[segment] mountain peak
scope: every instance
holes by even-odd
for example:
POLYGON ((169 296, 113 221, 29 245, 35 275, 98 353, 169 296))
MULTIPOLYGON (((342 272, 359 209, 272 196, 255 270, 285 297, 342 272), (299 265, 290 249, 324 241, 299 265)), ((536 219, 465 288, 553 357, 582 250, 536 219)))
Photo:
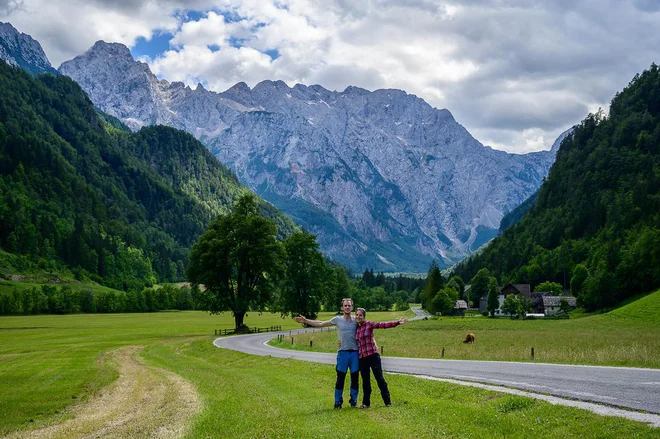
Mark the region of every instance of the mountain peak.
POLYGON ((371 93, 368 90, 355 86, 350 85, 341 93, 346 94, 363 95, 371 93))
POLYGON ((249 93, 250 89, 248 85, 244 82, 239 82, 227 90, 226 91, 225 93, 249 93))
POLYGON ((132 61, 133 59, 132 55, 128 47, 123 44, 119 43, 108 43, 102 40, 99 40, 87 51, 85 55, 92 56, 116 56, 130 58, 132 61))
POLYGON ((0 22, 0 59, 5 60, 8 64, 17 66, 29 72, 34 75, 41 73, 57 73, 50 63, 43 50, 40 44, 29 35, 20 32, 9 23, 0 22))
POLYGON ((280 80, 273 81, 271 80, 264 80, 259 83, 254 87, 253 91, 263 90, 264 89, 273 88, 279 90, 291 90, 288 86, 284 81, 280 80))

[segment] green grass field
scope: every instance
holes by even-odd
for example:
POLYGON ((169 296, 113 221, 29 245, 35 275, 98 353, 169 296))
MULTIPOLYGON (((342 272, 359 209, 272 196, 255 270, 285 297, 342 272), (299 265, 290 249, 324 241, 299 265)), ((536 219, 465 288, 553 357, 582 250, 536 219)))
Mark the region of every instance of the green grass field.
MULTIPOLYGON (((429 438, 440 437, 582 437, 587 438, 658 437, 658 430, 636 422, 599 416, 587 411, 551 405, 540 401, 399 375, 387 375, 395 405, 390 408, 381 407, 376 394, 370 410, 333 410, 334 367, 291 360, 251 356, 212 347, 213 329, 232 327, 233 320, 230 314, 211 316, 202 312, 171 312, 173 313, 0 317, 0 437, 20 430, 29 430, 70 418, 67 407, 87 401, 117 378, 117 372, 108 362, 98 362, 105 352, 123 346, 139 345, 145 347, 141 354, 148 364, 169 370, 189 381, 200 395, 201 409, 194 418, 187 437, 322 437, 402 437, 429 438)), ((404 353, 404 345, 452 331, 456 348, 486 349, 484 345, 509 337, 512 346, 531 335, 559 333, 565 335, 600 328, 604 335, 643 329, 657 334, 657 294, 642 299, 642 308, 651 310, 643 316, 632 309, 622 308, 610 314, 565 321, 515 321, 482 319, 415 322, 403 327, 377 332, 377 339, 384 340, 386 355, 396 353, 395 345, 404 353), (468 329, 478 334, 474 346, 463 346, 460 339, 468 329), (473 322, 481 327, 460 326, 473 322), (392 339, 382 338, 391 333, 392 339)), ((282 325, 284 329, 301 327, 290 319, 281 319, 278 315, 250 313, 245 322, 250 326, 282 325)), ((407 348, 433 357, 433 342, 407 348)), ((403 313, 370 313, 369 317, 378 320, 393 319, 403 313)), ((322 337, 329 337, 333 345, 330 350, 336 349, 336 335, 326 332, 322 337)))
MULTIPOLYGON (((535 362, 601 365, 660 368, 660 290, 606 314, 594 315, 577 319, 553 320, 513 320, 506 318, 493 319, 482 317, 445 317, 415 322, 394 328, 375 331, 376 340, 386 356, 394 356, 429 358, 441 358, 444 347, 444 358, 455 359, 509 361, 531 361, 531 348, 534 347, 535 362), (474 344, 462 344, 467 332, 475 333, 476 340, 474 344)), ((336 350, 336 335, 326 332, 318 332, 297 337, 294 346, 286 339, 281 344, 274 340, 271 344, 286 348, 331 352, 336 350), (310 349, 310 339, 314 343, 310 349)), ((367 318, 375 320, 382 320, 368 312, 367 318)))
POLYGON ((10 294, 15 290, 19 291, 34 288, 40 288, 44 285, 48 285, 56 287, 69 286, 73 291, 90 290, 95 292, 103 292, 118 291, 111 288, 96 284, 88 284, 76 281, 72 279, 63 281, 61 280, 51 283, 46 283, 41 280, 27 281, 15 281, 3 279, 0 279, 0 294, 10 294))

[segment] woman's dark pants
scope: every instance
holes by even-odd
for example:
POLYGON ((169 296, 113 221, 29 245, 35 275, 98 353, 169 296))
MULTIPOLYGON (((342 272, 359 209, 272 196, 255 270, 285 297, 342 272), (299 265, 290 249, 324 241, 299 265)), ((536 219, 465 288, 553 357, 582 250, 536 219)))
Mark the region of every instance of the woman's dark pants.
POLYGON ((371 386, 370 375, 370 371, 372 371, 378 385, 384 403, 387 405, 391 405, 390 395, 387 384, 383 376, 380 354, 376 353, 368 356, 359 360, 359 368, 363 384, 363 405, 370 406, 371 386))

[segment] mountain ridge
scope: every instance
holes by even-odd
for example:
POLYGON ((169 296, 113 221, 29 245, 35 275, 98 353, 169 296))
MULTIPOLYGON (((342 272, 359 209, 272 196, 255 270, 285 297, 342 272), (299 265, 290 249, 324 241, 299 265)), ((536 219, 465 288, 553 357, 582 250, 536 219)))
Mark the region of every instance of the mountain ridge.
POLYGON ((424 271, 431 259, 438 258, 445 267, 458 260, 495 235, 505 211, 513 209, 536 190, 547 173, 556 150, 526 155, 516 155, 484 147, 445 109, 435 109, 422 99, 400 90, 386 89, 370 91, 351 85, 341 92, 327 90, 319 85, 296 84, 292 88, 282 81, 265 80, 251 88, 241 82, 218 94, 199 86, 194 90, 181 83, 158 80, 145 64, 133 60, 127 47, 119 52, 107 43, 97 42, 88 52, 62 64, 60 72, 73 78, 87 91, 95 105, 124 121, 133 129, 149 124, 163 124, 186 130, 196 136, 224 163, 233 168, 242 182, 291 215, 305 228, 317 234, 321 248, 328 256, 357 270, 367 267, 389 271, 424 271), (316 219, 312 211, 323 211, 334 220, 316 219))
POLYGON ((447 266, 467 255, 496 234, 503 215, 524 201, 537 189, 553 161, 556 150, 517 155, 482 146, 446 109, 435 109, 419 97, 396 89, 367 90, 350 85, 342 92, 328 90, 321 86, 297 84, 291 87, 282 81, 264 80, 251 88, 241 81, 220 94, 207 90, 199 83, 194 90, 182 83, 157 79, 146 64, 133 59, 126 45, 98 41, 85 53, 61 65, 60 72, 74 78, 88 94, 95 105, 136 131, 143 126, 163 124, 187 131, 203 142, 219 159, 235 171, 241 182, 281 207, 299 223, 318 236, 320 247, 330 257, 360 272, 365 267, 388 271, 425 271, 432 258, 447 266))

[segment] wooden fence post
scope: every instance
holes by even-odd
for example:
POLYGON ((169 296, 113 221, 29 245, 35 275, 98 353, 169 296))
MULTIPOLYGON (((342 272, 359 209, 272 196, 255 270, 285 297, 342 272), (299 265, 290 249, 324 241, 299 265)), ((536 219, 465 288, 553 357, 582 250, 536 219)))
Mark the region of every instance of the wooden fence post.
POLYGON ((534 349, 534 347, 532 347, 531 350, 531 360, 533 361, 535 356, 534 349))
POLYGON ((441 358, 444 358, 445 352, 445 347, 443 347, 442 350, 441 358))

